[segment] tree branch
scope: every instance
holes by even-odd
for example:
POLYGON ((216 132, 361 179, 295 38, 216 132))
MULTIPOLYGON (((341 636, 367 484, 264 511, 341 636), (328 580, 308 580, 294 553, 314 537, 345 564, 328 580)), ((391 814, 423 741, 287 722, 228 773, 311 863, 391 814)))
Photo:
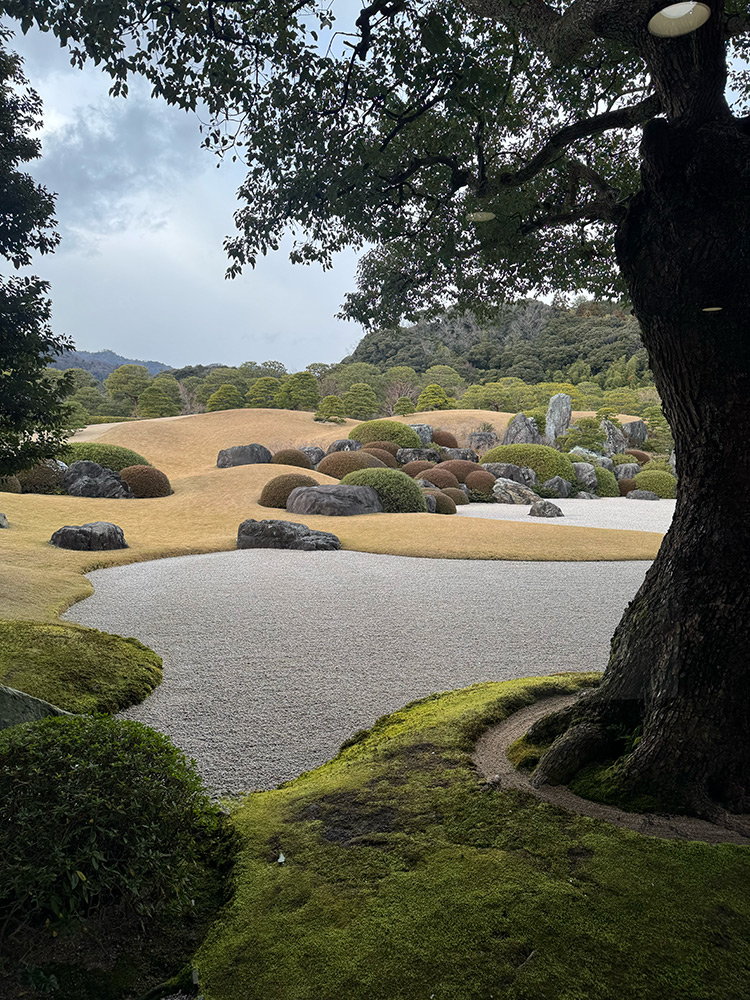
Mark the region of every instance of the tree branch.
POLYGON ((623 205, 614 204, 608 199, 599 199, 582 205, 570 210, 555 212, 539 217, 521 225, 519 230, 522 235, 527 235, 542 229, 586 220, 604 222, 619 222, 626 210, 623 205))

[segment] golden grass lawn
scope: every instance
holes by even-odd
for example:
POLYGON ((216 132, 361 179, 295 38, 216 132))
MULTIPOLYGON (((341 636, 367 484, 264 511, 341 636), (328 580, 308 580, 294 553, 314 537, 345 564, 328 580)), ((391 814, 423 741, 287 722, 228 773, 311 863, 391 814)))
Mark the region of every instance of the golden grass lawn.
MULTIPOLYGON (((219 449, 258 441, 274 451, 287 446, 316 443, 322 446, 347 435, 356 420, 341 426, 315 423, 308 412, 246 409, 89 427, 77 437, 131 447, 169 475, 175 494, 165 498, 141 500, 104 500, 59 496, 0 494, 0 508, 7 515, 11 528, 0 532, 0 617, 49 621, 93 590, 83 574, 95 568, 173 556, 234 549, 238 524, 248 518, 284 518, 286 512, 259 506, 257 501, 264 483, 279 474, 304 470, 278 465, 257 465, 217 470, 215 463, 219 449), (74 552, 49 546, 50 535, 63 524, 80 524, 97 520, 112 521, 122 527, 130 548, 108 553, 74 552)), ((663 537, 657 533, 543 525, 419 514, 380 514, 334 519, 328 517, 293 515, 290 519, 339 535, 343 548, 376 553, 423 557, 522 560, 653 560, 663 537)), ((458 409, 410 416, 401 422, 426 422, 458 434, 460 444, 468 431, 489 419, 501 433, 511 415, 458 409)), ((321 474, 309 472, 320 484, 337 482, 321 474)))

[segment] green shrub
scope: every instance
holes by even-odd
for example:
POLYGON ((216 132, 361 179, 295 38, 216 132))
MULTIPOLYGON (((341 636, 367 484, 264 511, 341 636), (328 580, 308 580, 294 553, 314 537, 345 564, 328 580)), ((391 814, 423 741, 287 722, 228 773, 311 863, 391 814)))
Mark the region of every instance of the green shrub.
POLYGON ((349 473, 365 469, 378 469, 386 467, 376 456, 362 450, 356 451, 341 451, 325 456, 317 466, 317 471, 332 478, 341 479, 349 473))
POLYGON ((644 490, 650 490, 656 494, 661 498, 671 499, 676 497, 677 479, 669 472, 657 470, 653 471, 647 468, 635 476, 634 480, 637 489, 644 490))
POLYGON ((371 441, 363 446, 365 450, 377 449, 387 451, 395 458, 399 449, 399 445, 391 441, 371 441))
POLYGON ((311 477, 301 474, 292 473, 273 478, 264 485, 258 502, 260 506, 285 509, 289 496, 293 490, 299 487, 320 485, 317 481, 311 477))
POLYGON ((418 477, 432 483, 439 489, 450 487, 457 488, 459 484, 459 480, 449 471, 444 469, 440 464, 431 469, 424 470, 418 477))
POLYGON ((599 497, 616 497, 620 496, 620 492, 617 480, 613 472, 600 466, 595 466, 594 469, 597 480, 597 487, 596 492, 599 497))
POLYGON ((91 461, 118 473, 124 468, 136 465, 150 465, 151 463, 141 455, 130 449, 112 444, 89 442, 70 442, 63 448, 58 457, 67 464, 71 464, 76 461, 85 460, 91 461))
POLYGON ((394 405, 394 413, 398 415, 408 415, 414 413, 415 409, 413 401, 408 397, 401 396, 397 399, 394 405))
POLYGON ((534 420, 537 426, 540 435, 544 435, 546 427, 546 409, 541 407, 524 411, 525 416, 534 420))
POLYGON ((326 395, 320 402, 319 407, 314 416, 315 421, 322 422, 345 423, 345 409, 343 401, 338 395, 326 395))
POLYGON ((470 503, 487 503, 494 502, 494 497, 483 492, 469 489, 468 499, 470 503))
POLYGON ((626 496, 627 493, 637 488, 635 481, 636 480, 629 478, 618 480, 618 488, 621 496, 626 496))
POLYGON ((401 470, 411 477, 414 478, 420 478, 422 472, 435 467, 435 463, 425 460, 417 460, 405 464, 401 470))
POLYGON ((456 408, 457 404, 455 399, 448 396, 444 388, 437 383, 433 383, 426 386, 419 395, 416 405, 416 412, 439 410, 446 410, 456 408))
POLYGON ((121 477, 127 484, 136 498, 157 498, 169 496, 173 491, 169 480, 165 473, 149 465, 133 465, 120 470, 121 477))
POLYGON ((21 484, 17 476, 13 475, 0 477, 0 492, 19 494, 22 493, 21 484))
POLYGON ((121 422, 127 422, 137 420, 138 418, 130 416, 98 415, 89 415, 88 424, 99 424, 121 422))
POLYGON ((435 513, 440 514, 454 514, 457 512, 454 500, 441 490, 430 490, 424 489, 423 494, 434 496, 436 501, 436 508, 435 513))
POLYGON ((444 494, 452 499, 456 505, 464 505, 470 503, 464 491, 458 488, 447 487, 442 490, 444 494))
POLYGON ((370 486, 378 493, 384 512, 397 513, 417 512, 425 513, 427 509, 423 494, 416 482, 401 470, 385 469, 367 469, 347 474, 341 481, 345 484, 370 486))
POLYGON ((439 462, 439 467, 450 472, 457 478, 459 482, 465 482, 468 475, 481 469, 481 467, 478 463, 467 460, 455 459, 451 459, 444 462, 439 462))
POLYGON ((648 461, 643 468, 642 471, 655 472, 666 472, 673 476, 672 468, 667 458, 656 458, 648 461))
POLYGON ((558 475, 572 483, 576 477, 570 457, 549 446, 532 444, 512 444, 497 446, 485 454, 481 459, 481 463, 509 463, 532 468, 536 473, 540 481, 543 482, 558 475))
POLYGON ((313 465, 308 455, 297 449, 282 449, 274 454, 271 459, 271 463, 292 466, 296 466, 308 469, 312 469, 313 465))
POLYGON ((363 422, 352 429, 349 434, 349 439, 360 441, 363 445, 377 440, 392 441, 401 448, 422 448, 422 443, 416 432, 409 426, 392 420, 384 419, 363 422))
POLYGON ((584 417, 578 419, 575 425, 571 427, 562 435, 558 437, 556 443, 563 451, 568 452, 574 447, 580 447, 588 450, 599 451, 606 440, 606 434, 601 428, 599 420, 594 417, 584 417))
POLYGON ((388 468, 399 469, 400 467, 396 459, 390 452, 383 449, 373 447, 369 445, 362 449, 362 450, 375 457, 380 461, 388 468))
POLYGON ((614 465, 617 466, 623 464, 633 464, 635 460, 632 455, 626 454, 615 454, 610 457, 614 465))
POLYGON ((450 432, 439 429, 434 429, 432 439, 434 444, 447 448, 458 448, 458 442, 455 436, 450 432))
POLYGON ((497 478, 488 472, 480 470, 475 470, 466 477, 465 483, 469 488, 470 491, 474 491, 482 493, 489 497, 493 496, 493 488, 497 478))
POLYGON ((53 460, 39 463, 31 468, 20 471, 16 474, 23 493, 51 495, 62 492, 62 471, 53 460))
POLYGON ((221 386, 213 393, 208 398, 206 405, 207 412, 215 412, 219 411, 243 408, 245 401, 239 390, 233 385, 228 383, 221 386))
POLYGON ((188 901, 203 840, 219 829, 219 811, 206 797, 197 770, 164 736, 135 721, 96 717, 50 717, 37 722, 15 726, 0 732, 0 899, 0 923, 6 931, 21 925, 51 925, 80 920, 111 906, 145 920, 151 918, 170 900, 188 901))

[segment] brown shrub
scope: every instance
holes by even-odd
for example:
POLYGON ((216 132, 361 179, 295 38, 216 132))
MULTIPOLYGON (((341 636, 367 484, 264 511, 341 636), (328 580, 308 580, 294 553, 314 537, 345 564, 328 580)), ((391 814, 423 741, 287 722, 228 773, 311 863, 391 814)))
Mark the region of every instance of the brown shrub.
POLYGON ((386 468, 385 463, 362 449, 357 451, 347 451, 335 452, 327 456, 318 464, 317 471, 323 474, 339 480, 350 473, 368 468, 386 468))
POLYGON ((627 493, 638 488, 634 479, 626 478, 618 481, 619 492, 621 496, 626 496, 627 493))
POLYGON ((467 460, 451 459, 446 461, 439 463, 439 467, 450 472, 457 478, 459 482, 466 482, 466 476, 473 472, 480 471, 480 467, 477 463, 467 460))
POLYGON ((468 504, 469 500, 464 491, 458 488, 446 487, 442 492, 453 500, 456 505, 468 504))
POLYGON ((405 464, 401 470, 413 478, 419 478, 422 472, 435 467, 435 463, 424 460, 417 460, 405 464))
POLYGON ((454 514, 457 512, 454 500, 441 490, 430 490, 424 489, 424 493, 435 497, 436 501, 436 509, 435 513, 440 514, 454 514))
POLYGON ((400 446, 392 441, 373 441, 363 446, 363 450, 369 450, 376 449, 386 451, 390 453, 395 458, 400 446))
POLYGON ((16 475, 22 493, 41 494, 54 494, 62 491, 62 472, 55 462, 50 460, 41 462, 30 468, 20 471, 16 475))
POLYGON ((651 460, 651 456, 643 450, 637 449, 626 449, 625 454, 633 457, 639 465, 644 465, 651 460))
POLYGON ((456 448, 459 446, 455 435, 450 432, 439 429, 433 431, 432 439, 434 443, 447 448, 456 448))
POLYGON ((400 469, 400 466, 395 457, 388 451, 380 449, 369 447, 361 449, 374 456, 389 468, 400 469))
POLYGON ((452 487, 457 488, 459 484, 458 480, 450 471, 442 469, 442 465, 421 472, 419 477, 432 483, 440 489, 447 487, 452 487))
POLYGON ((296 466, 308 469, 312 469, 313 465, 308 455, 297 449, 290 448, 281 450, 272 455, 271 463, 292 466, 296 466))
POLYGON ((292 473, 279 476, 267 482, 262 491, 258 502, 262 507, 285 508, 291 491, 299 487, 319 485, 316 480, 303 474, 292 473))
POLYGON ((140 465, 134 465, 122 469, 119 474, 123 480, 128 486, 136 498, 155 498, 168 496, 173 492, 167 475, 152 466, 140 465))
POLYGON ((493 489, 496 479, 491 473, 481 470, 477 470, 468 475, 465 482, 469 489, 491 497, 493 494, 493 489))

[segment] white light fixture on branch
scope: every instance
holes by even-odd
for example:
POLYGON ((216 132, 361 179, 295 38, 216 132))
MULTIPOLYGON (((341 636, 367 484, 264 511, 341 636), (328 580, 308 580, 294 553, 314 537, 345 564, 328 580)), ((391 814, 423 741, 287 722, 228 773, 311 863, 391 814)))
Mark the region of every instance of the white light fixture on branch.
POLYGON ((711 14, 708 4, 696 2, 680 2, 661 7, 655 12, 648 22, 648 29, 651 34, 659 37, 668 38, 681 36, 695 31, 707 21, 711 14))
POLYGON ((494 220, 496 217, 495 213, 490 211, 476 211, 467 214, 467 220, 471 222, 478 223, 486 222, 494 220))

